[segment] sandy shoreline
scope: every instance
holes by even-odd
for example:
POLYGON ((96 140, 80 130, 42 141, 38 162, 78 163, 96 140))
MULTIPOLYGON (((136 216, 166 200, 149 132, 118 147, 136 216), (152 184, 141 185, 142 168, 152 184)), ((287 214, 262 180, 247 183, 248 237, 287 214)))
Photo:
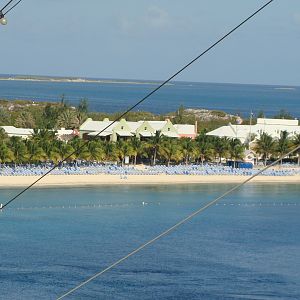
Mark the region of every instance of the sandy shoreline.
MULTIPOLYGON (((166 184, 170 185, 177 184, 193 184, 216 183, 220 184, 225 183, 240 183, 244 181, 249 177, 245 176, 221 175, 138 175, 127 175, 127 179, 125 179, 119 175, 110 175, 103 174, 99 175, 51 175, 44 177, 41 181, 36 184, 36 187, 65 186, 87 186, 94 185, 92 186, 111 185, 153 185, 166 184)), ((0 187, 2 188, 23 187, 31 184, 40 177, 37 176, 0 176, 0 187)), ((300 183, 300 175, 294 176, 259 176, 253 179, 251 182, 260 183, 300 183)))

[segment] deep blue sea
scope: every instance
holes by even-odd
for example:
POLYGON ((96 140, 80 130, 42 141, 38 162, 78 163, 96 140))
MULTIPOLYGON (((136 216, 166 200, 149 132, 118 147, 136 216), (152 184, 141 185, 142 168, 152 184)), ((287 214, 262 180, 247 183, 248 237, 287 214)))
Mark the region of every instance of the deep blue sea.
MULTIPOLYGON (((212 207, 168 236, 128 260, 118 267, 92 282, 66 299, 251 299, 300 299, 300 185, 284 184, 269 185, 249 184, 217 205, 212 207)), ((118 186, 76 188, 34 189, 26 193, 8 209, 0 213, 0 278, 1 286, 0 299, 54 299, 95 273, 99 271, 183 218, 230 187, 226 185, 207 184, 184 186, 118 186)), ((0 189, 0 203, 15 195, 17 190, 0 189)))
MULTIPOLYGON (((183 82, 173 82, 172 84, 164 87, 136 109, 150 111, 154 113, 166 113, 172 111, 176 111, 181 104, 188 108, 201 108, 217 110, 222 110, 234 114, 240 114, 243 116, 248 116, 252 110, 255 114, 262 110, 269 117, 274 115, 283 109, 291 113, 295 117, 300 118, 300 87, 295 86, 291 87, 285 87, 261 85, 229 84, 203 83, 183 82)), ((99 111, 110 112, 123 111, 134 104, 155 88, 158 84, 147 84, 146 82, 136 81, 140 84, 119 82, 111 83, 77 83, 55 82, 10 81, 0 81, 0 99, 21 99, 41 101, 60 101, 62 95, 65 95, 66 100, 73 105, 77 105, 82 98, 87 98, 89 102, 89 107, 91 111, 99 111)))

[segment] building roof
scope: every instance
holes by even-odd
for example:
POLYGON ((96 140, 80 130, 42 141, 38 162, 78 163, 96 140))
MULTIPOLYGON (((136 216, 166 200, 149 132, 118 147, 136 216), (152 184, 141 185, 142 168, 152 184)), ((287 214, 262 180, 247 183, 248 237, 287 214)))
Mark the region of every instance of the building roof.
POLYGON ((116 131, 116 134, 123 137, 129 137, 134 135, 130 132, 128 131, 119 130, 121 131, 116 131))
POLYGON ((149 137, 153 136, 156 131, 162 131, 165 136, 176 137, 188 136, 192 138, 196 136, 195 125, 179 124, 173 125, 170 120, 160 121, 145 121, 141 120, 136 122, 127 121, 124 119, 111 125, 112 121, 105 119, 102 121, 94 121, 89 118, 80 126, 80 132, 92 132, 91 136, 95 135, 105 129, 106 132, 115 133, 120 136, 131 136, 134 134, 139 134, 144 137, 149 137))
POLYGON ((71 135, 73 134, 74 136, 74 130, 69 130, 64 128, 60 128, 62 129, 56 130, 56 135, 60 136, 61 135, 71 135))
POLYGON ((153 129, 158 130, 162 130, 165 125, 167 124, 167 121, 148 121, 149 124, 153 129))
POLYGON ((112 134, 112 131, 104 131, 100 133, 98 132, 92 132, 87 135, 89 136, 100 136, 104 137, 102 136, 107 136, 112 134))
POLYGON ((177 131, 179 135, 195 135, 196 131, 195 133, 195 125, 179 124, 175 124, 174 126, 177 131))
POLYGON ((80 131, 88 131, 99 132, 105 129, 105 131, 112 131, 113 129, 119 122, 116 122, 113 124, 112 125, 113 121, 93 121, 93 120, 89 118, 80 126, 80 131))
POLYGON ((33 129, 25 128, 17 128, 13 126, 0 126, 2 128, 3 128, 8 135, 21 136, 28 136, 33 134, 33 129))
POLYGON ((266 125, 275 125, 292 126, 297 126, 299 125, 299 121, 297 119, 293 120, 287 119, 276 119, 262 118, 258 118, 257 120, 257 124, 266 125))
POLYGON ((294 124, 298 124, 297 120, 270 119, 258 119, 257 124, 251 126, 249 125, 234 125, 230 124, 227 126, 223 126, 212 131, 206 135, 214 136, 234 138, 239 138, 242 142, 246 141, 249 137, 250 133, 255 135, 257 139, 262 133, 266 133, 270 135, 274 138, 279 138, 282 131, 287 131, 291 136, 295 134, 300 133, 300 126, 294 124))
POLYGON ((131 132, 135 132, 142 124, 143 122, 144 124, 144 121, 140 121, 136 122, 127 121, 127 123, 131 131, 131 132))
POLYGON ((151 132, 145 131, 141 131, 139 134, 143 137, 151 137, 155 135, 151 132))
POLYGON ((167 132, 162 132, 162 135, 167 136, 165 137, 177 138, 180 136, 176 133, 171 131, 165 131, 167 132))

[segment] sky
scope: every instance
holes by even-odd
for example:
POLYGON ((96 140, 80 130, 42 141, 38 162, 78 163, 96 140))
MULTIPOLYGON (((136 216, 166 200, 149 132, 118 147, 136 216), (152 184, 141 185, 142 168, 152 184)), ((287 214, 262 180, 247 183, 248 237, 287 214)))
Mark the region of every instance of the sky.
MULTIPOLYGON (((9 25, 0 27, 0 52, 2 59, 0 65, 0 74, 16 74, 130 79, 153 80, 164 80, 226 33, 267 1, 259 0, 188 0, 184 1, 174 0, 112 0, 108 1, 90 0, 23 0, 17 8, 7 15, 9 25)), ((300 0, 275 0, 272 4, 224 42, 175 79, 183 81, 291 85, 300 85, 299 67, 300 63, 300 0)), ((1 7, 9 0, 0 0, 1 7)))

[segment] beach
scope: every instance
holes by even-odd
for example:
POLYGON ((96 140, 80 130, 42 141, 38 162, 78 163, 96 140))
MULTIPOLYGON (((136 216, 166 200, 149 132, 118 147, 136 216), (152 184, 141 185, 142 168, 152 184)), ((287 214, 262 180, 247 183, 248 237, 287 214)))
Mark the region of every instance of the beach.
MULTIPOLYGON (((95 175, 49 175, 40 180, 36 185, 36 187, 66 186, 66 187, 113 185, 160 185, 158 184, 166 185, 189 184, 207 184, 212 183, 217 184, 230 183, 237 184, 246 180, 250 176, 220 175, 167 175, 163 174, 159 175, 128 175, 124 176, 120 175, 99 174, 95 175)), ((40 177, 38 176, 0 176, 0 187, 3 188, 24 187, 30 185, 40 177)), ((257 183, 275 183, 273 184, 282 183, 300 183, 300 175, 294 175, 292 176, 258 176, 250 181, 257 183)))

